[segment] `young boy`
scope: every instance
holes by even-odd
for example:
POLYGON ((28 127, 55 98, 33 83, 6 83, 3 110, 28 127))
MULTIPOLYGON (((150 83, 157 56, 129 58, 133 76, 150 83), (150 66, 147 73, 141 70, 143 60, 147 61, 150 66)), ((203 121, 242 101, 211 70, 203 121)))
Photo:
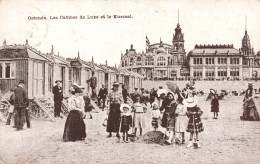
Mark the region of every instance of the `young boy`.
POLYGON ((123 134, 123 141, 127 143, 128 141, 128 132, 130 128, 132 125, 132 118, 130 110, 130 106, 127 104, 122 104, 120 108, 121 112, 121 128, 120 130, 123 134))
POLYGON ((146 127, 145 126, 144 116, 143 116, 146 111, 146 107, 145 109, 144 107, 140 102, 140 98, 142 97, 138 94, 136 94, 134 98, 134 103, 132 108, 133 108, 134 115, 134 119, 135 135, 136 138, 137 127, 138 128, 140 129, 140 136, 142 136, 142 129, 146 127))

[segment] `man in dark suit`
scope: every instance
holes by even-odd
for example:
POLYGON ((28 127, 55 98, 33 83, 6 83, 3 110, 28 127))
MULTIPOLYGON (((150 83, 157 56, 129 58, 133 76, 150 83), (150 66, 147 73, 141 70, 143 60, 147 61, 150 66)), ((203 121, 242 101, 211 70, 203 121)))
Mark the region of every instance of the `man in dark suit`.
POLYGON ((59 117, 63 118, 60 115, 62 102, 63 98, 63 91, 61 85, 62 80, 61 82, 61 80, 57 80, 55 81, 56 85, 56 86, 53 87, 54 101, 54 117, 59 117))
POLYGON ((102 85, 102 87, 99 92, 98 97, 98 105, 101 106, 100 101, 101 99, 103 103, 102 109, 103 108, 104 110, 105 104, 106 97, 108 93, 107 88, 105 88, 105 85, 102 85))
POLYGON ((17 130, 22 130, 25 120, 26 112, 26 108, 28 108, 29 104, 28 96, 27 92, 24 88, 25 83, 24 80, 20 80, 17 87, 14 89, 15 99, 14 105, 15 109, 16 113, 17 111, 17 116, 15 117, 17 125, 16 126, 17 130))
POLYGON ((95 77, 95 73, 96 72, 92 71, 92 76, 88 81, 87 79, 87 83, 90 83, 90 86, 92 90, 92 95, 91 96, 92 98, 96 98, 96 92, 97 82, 97 78, 95 77))
POLYGON ((127 98, 129 95, 128 91, 127 90, 123 84, 122 86, 122 94, 124 101, 124 103, 127 103, 127 98))

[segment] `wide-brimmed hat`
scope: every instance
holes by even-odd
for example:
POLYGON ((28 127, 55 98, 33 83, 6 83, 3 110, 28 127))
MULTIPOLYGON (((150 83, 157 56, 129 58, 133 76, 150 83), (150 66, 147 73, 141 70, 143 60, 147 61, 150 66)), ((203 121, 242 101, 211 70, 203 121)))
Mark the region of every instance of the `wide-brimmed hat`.
POLYGON ((124 108, 128 108, 128 112, 126 113, 130 113, 131 111, 130 112, 131 108, 128 104, 123 104, 120 106, 120 110, 123 114, 124 112, 124 108))
POLYGON ((114 86, 119 86, 120 84, 118 82, 114 82, 113 85, 114 86))
POLYGON ((216 90, 212 89, 210 89, 210 91, 212 94, 216 94, 217 93, 216 90))
POLYGON ((195 98, 190 97, 188 98, 183 100, 183 104, 187 107, 193 107, 197 105, 197 101, 195 100, 193 99, 195 98))
POLYGON ((62 82, 62 80, 56 80, 55 83, 60 82, 62 82))
POLYGON ((173 98, 175 94, 171 91, 168 91, 167 95, 168 95, 172 94, 173 98))
POLYGON ((253 86, 253 83, 249 82, 251 83, 248 83, 248 86, 253 86))
POLYGON ((25 81, 24 80, 20 80, 18 84, 25 84, 25 81))
POLYGON ((153 102, 152 104, 152 108, 154 105, 157 105, 158 108, 159 106, 157 102, 153 102))
POLYGON ((166 95, 167 94, 167 90, 165 89, 159 89, 158 88, 157 93, 160 97, 161 94, 165 94, 166 95))

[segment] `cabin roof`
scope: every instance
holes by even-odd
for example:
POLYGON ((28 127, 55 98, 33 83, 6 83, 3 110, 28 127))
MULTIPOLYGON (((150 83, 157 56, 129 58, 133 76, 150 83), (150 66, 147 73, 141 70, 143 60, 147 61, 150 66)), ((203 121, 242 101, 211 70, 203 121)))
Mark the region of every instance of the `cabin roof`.
POLYGON ((37 53, 30 49, 25 47, 22 48, 6 48, 0 49, 0 57, 3 58, 28 58, 42 60, 46 61, 48 60, 37 53))

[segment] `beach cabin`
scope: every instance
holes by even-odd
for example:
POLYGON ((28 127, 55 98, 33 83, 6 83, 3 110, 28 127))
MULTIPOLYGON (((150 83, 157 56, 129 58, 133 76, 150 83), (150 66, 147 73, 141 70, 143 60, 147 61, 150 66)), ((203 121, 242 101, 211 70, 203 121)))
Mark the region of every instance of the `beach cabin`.
POLYGON ((48 76, 48 72, 49 60, 39 51, 29 46, 27 39, 25 45, 7 45, 5 40, 3 46, 0 47, 0 77, 1 89, 2 93, 6 93, 12 88, 16 87, 20 80, 24 80, 26 89, 28 92, 28 97, 31 99, 35 97, 43 97, 47 94, 48 90, 48 76))

